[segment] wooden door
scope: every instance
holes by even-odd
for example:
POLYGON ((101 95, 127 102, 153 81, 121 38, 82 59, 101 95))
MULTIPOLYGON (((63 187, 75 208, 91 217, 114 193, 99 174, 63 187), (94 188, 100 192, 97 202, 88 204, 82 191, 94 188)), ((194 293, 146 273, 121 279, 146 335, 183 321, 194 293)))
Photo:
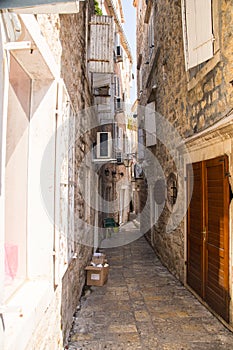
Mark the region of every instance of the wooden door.
POLYGON ((188 258, 187 281, 194 291, 196 291, 201 297, 203 293, 203 239, 202 235, 203 227, 203 203, 201 195, 202 191, 202 164, 203 163, 199 162, 192 165, 188 166, 188 198, 190 202, 188 213, 188 223, 187 221, 188 229, 187 228, 188 236, 188 258), (193 184, 193 192, 191 190, 193 184))
POLYGON ((188 239, 187 282, 193 290, 197 292, 210 306, 217 313, 228 322, 229 320, 229 219, 229 184, 227 175, 228 173, 228 158, 225 156, 210 160, 193 164, 193 173, 189 165, 187 169, 188 179, 188 195, 191 200, 189 204, 187 226, 188 230, 188 239), (193 182, 193 192, 191 197, 190 188, 193 182))
POLYGON ((207 161, 205 165, 205 195, 206 231, 205 254, 205 281, 204 298, 209 305, 222 317, 228 322, 229 287, 229 234, 228 230, 229 224, 229 184, 227 175, 228 171, 228 162, 227 157, 222 157, 216 159, 207 161))

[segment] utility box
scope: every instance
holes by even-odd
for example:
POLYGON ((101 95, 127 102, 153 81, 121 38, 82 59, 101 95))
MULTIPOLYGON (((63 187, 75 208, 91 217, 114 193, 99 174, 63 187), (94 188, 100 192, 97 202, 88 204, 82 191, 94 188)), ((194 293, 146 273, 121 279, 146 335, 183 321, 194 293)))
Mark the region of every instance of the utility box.
POLYGON ((109 270, 109 265, 100 267, 94 266, 88 266, 85 268, 87 272, 87 278, 86 285, 93 286, 102 286, 107 282, 109 270))

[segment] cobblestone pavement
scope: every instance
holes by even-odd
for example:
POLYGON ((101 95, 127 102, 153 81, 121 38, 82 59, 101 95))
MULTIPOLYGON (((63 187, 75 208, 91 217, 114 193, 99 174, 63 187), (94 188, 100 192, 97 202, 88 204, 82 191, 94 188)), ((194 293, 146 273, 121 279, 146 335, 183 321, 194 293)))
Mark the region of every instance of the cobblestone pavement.
POLYGON ((102 287, 91 287, 81 299, 81 303, 74 317, 73 327, 70 333, 69 350, 102 350, 106 349, 115 350, 148 350, 152 349, 161 350, 233 350, 233 334, 229 331, 187 290, 164 268, 143 236, 130 244, 105 250, 110 264, 110 272, 107 284, 102 287))

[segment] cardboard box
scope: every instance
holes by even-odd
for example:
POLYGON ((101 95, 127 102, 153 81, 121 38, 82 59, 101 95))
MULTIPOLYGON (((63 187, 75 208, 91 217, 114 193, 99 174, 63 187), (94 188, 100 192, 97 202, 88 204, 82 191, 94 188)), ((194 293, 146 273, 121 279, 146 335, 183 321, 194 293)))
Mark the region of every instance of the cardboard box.
POLYGON ((100 264, 104 264, 106 261, 106 255, 104 254, 99 253, 95 253, 92 257, 92 262, 97 265, 100 264))
POLYGON ((86 285, 101 286, 103 286, 106 282, 108 278, 109 268, 109 266, 104 267, 100 267, 88 266, 85 268, 87 271, 87 278, 86 285))

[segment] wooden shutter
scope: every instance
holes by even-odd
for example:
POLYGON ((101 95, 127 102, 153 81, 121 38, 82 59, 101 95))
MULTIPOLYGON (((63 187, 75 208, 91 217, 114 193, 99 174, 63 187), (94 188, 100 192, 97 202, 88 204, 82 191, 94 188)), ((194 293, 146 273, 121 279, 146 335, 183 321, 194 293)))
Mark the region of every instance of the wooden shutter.
POLYGON ((116 97, 120 97, 120 81, 119 76, 115 75, 114 78, 114 96, 116 97))
POLYGON ((90 28, 90 45, 89 50, 90 48, 89 61, 89 71, 97 73, 114 73, 114 64, 113 55, 114 41, 113 22, 113 18, 109 16, 101 16, 95 15, 91 17, 90 28))
POLYGON ((213 43, 212 20, 212 0, 184 0, 184 6, 185 6, 183 18, 184 28, 184 36, 186 63, 186 68, 189 69, 213 57, 213 43))
POLYGON ((147 104, 145 111, 145 121, 146 139, 146 146, 152 146, 156 144, 156 126, 155 111, 155 107, 154 102, 150 102, 152 103, 147 104))

